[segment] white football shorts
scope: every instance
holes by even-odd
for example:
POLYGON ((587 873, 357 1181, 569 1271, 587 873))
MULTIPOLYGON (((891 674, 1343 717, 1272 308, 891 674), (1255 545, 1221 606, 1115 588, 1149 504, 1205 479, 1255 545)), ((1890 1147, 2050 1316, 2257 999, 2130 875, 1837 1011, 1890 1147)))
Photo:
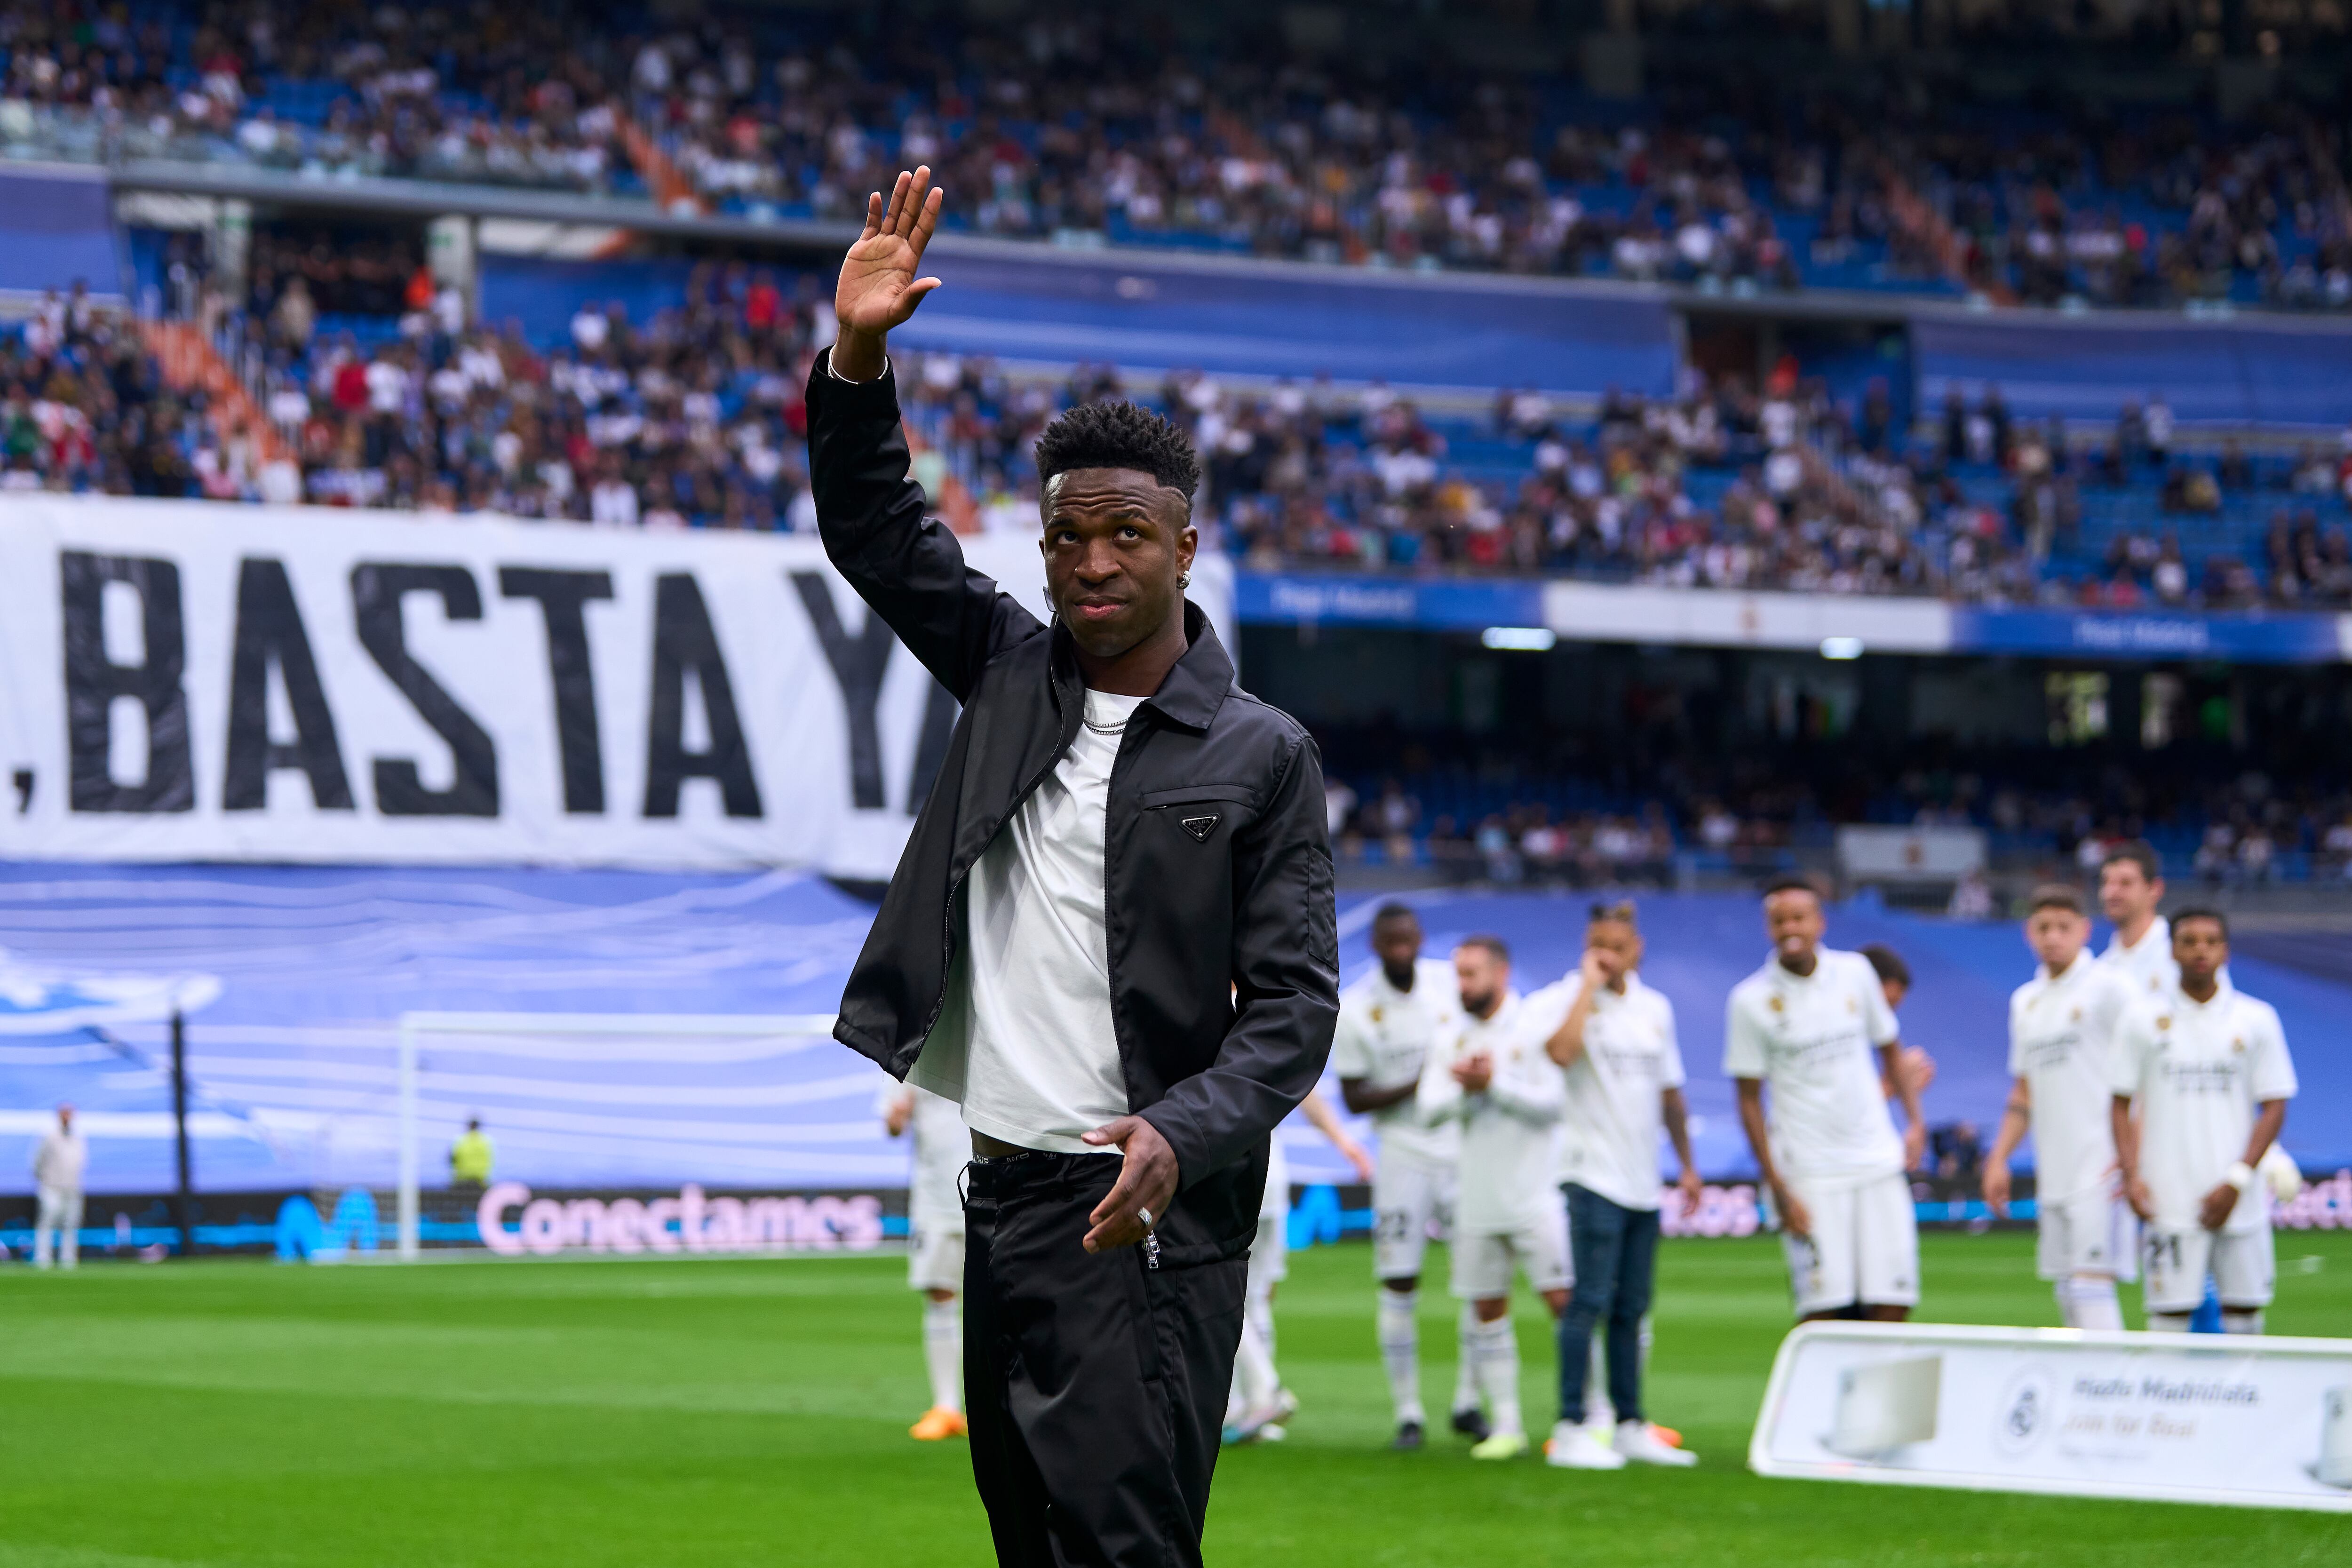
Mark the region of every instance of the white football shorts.
POLYGON ((1452 1295, 1463 1300, 1490 1300, 1509 1295, 1515 1268, 1525 1274, 1530 1287, 1538 1292, 1569 1289, 1573 1283, 1564 1208, 1516 1231, 1504 1234, 1456 1235, 1452 1245, 1452 1295))
POLYGON ((2178 1229, 2149 1225, 2143 1233, 2142 1254, 2145 1269, 2143 1305, 2147 1312, 2189 1313, 2202 1303, 2206 1278, 2210 1271, 2223 1307, 2251 1310, 2266 1307, 2273 1300, 2275 1278, 2274 1240, 2270 1226, 2245 1232, 2216 1233, 2199 1227, 2178 1229))
POLYGON ((908 1235, 909 1288, 919 1290, 944 1289, 961 1292, 964 1289, 965 1228, 959 1213, 951 1224, 942 1224, 930 1215, 911 1215, 908 1235))
POLYGON ((1913 1306, 1919 1301, 1919 1268, 1916 1213, 1907 1178, 1898 1173, 1857 1183, 1811 1184, 1792 1178, 1789 1184, 1810 1215, 1811 1235, 1801 1239, 1783 1229, 1782 1238, 1799 1317, 1853 1305, 1913 1306))
POLYGON ((2037 1205, 2037 1271, 2041 1279, 2056 1280, 2080 1274, 2105 1275, 2126 1281, 2137 1278, 2137 1219, 2126 1205, 2104 1186, 2065 1200, 2037 1205))
POLYGON ((1432 1237, 1449 1239, 1452 1234, 1456 1190, 1456 1170, 1450 1164, 1431 1164, 1383 1148, 1380 1153, 1373 1187, 1375 1279, 1383 1281, 1415 1278, 1421 1273, 1426 1248, 1432 1237))
POLYGON ((1287 1275, 1286 1215, 1261 1215, 1250 1253, 1247 1268, 1246 1288, 1252 1298, 1261 1298, 1287 1275))

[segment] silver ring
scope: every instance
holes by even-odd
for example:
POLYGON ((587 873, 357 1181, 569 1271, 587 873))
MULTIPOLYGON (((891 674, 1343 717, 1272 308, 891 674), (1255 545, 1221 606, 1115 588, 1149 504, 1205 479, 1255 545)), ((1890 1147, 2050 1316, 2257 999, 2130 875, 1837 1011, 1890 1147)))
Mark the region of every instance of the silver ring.
POLYGON ((1138 1214, 1147 1231, 1153 1229, 1155 1222, 1147 1206, 1139 1205, 1138 1214))

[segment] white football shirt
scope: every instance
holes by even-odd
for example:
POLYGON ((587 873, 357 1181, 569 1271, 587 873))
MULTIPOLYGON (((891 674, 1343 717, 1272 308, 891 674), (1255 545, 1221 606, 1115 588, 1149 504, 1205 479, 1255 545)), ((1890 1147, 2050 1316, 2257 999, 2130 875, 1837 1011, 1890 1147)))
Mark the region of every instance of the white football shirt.
POLYGON ((1129 1110, 1114 1026, 1107 952, 1104 858, 1110 776, 1125 725, 1143 699, 1087 690, 1083 724, 1051 772, 1025 799, 975 863, 966 881, 966 938, 949 978, 947 1002, 908 1079, 960 1103, 971 1128, 1024 1148, 1064 1152, 1104 1152, 1080 1142, 1080 1135, 1129 1110))
MULTIPOLYGON (((2196 1228, 2201 1202, 2242 1156, 2261 1102, 2294 1098, 2299 1086, 2275 1009, 2234 989, 2224 977, 2211 1000, 2200 1005, 2177 989, 2129 1009, 2116 1031, 2110 1087, 2114 1094, 2137 1097, 2141 1117, 2139 1173, 2149 1188, 2158 1225, 2170 1229, 2196 1228)), ((2268 1225, 2267 1208, 2258 1184, 2242 1195, 2222 1229, 2231 1234, 2260 1230, 2268 1225)))
POLYGON ((1887 1106, 1875 1048, 1898 1038, 1896 1022, 1867 959, 1856 952, 1822 948, 1811 976, 1797 976, 1773 959, 1733 989, 1727 1004, 1724 1070, 1731 1078, 1759 1079, 1769 1085, 1769 1123, 1774 1161, 1785 1176, 1822 1184, 1853 1184, 1903 1172, 1902 1144, 1887 1106))
POLYGON ((2125 979, 2136 1000, 2144 1000, 2164 994, 2179 983, 2179 968, 2172 955, 2170 929, 2168 919, 2158 915, 2136 946, 2125 947, 2119 936, 2113 937, 2099 961, 2125 979))
MULTIPOLYGON (((1437 960, 1417 961, 1412 991, 1399 991, 1379 966, 1343 990, 1330 1060, 1331 1069, 1342 1079, 1362 1079, 1377 1091, 1418 1082, 1433 1046, 1456 1026, 1461 1016, 1457 981, 1452 964, 1437 960)), ((1370 1114, 1383 1153, 1402 1154, 1426 1164, 1451 1165, 1459 1153, 1459 1124, 1424 1125, 1412 1097, 1370 1114)))
POLYGON ((1555 1134, 1564 1095, 1563 1075, 1545 1052, 1545 1043, 1566 1013, 1557 986, 1526 998, 1508 991, 1492 1016, 1482 1020, 1464 1010, 1447 1038, 1430 1053, 1417 1098, 1425 1121, 1458 1120, 1462 1126, 1455 1235, 1507 1235, 1543 1222, 1560 1201, 1552 1183, 1555 1134), (1494 1061, 1494 1077, 1486 1091, 1467 1095, 1451 1074, 1454 1064, 1483 1052, 1494 1061))
POLYGON ((2038 1205, 2062 1203, 2109 1186, 2116 1164, 2111 1119, 2112 1047, 2116 1024, 2134 1000, 2125 975, 2085 952, 2055 976, 2045 966, 2012 994, 2010 1010, 2010 1072, 2029 1085, 2038 1205))
MULTIPOLYGON (((1648 1211, 1659 1207, 1662 1181, 1660 1142, 1664 1131, 1663 1091, 1685 1082, 1672 1005, 1665 996, 1629 973, 1622 995, 1604 987, 1596 998, 1585 1026, 1583 1053, 1565 1070, 1565 1101, 1559 1181, 1576 1184, 1625 1208, 1648 1211)), ((1580 973, 1561 983, 1570 1006, 1582 985, 1580 973)))

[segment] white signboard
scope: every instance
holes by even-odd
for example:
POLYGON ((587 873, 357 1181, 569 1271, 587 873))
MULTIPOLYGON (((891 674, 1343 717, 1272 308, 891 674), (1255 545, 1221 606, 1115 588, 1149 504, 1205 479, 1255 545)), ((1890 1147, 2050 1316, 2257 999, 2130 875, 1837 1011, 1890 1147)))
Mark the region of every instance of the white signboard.
MULTIPOLYGON (((830 568, 815 538, 712 531, 639 532, 478 517, 425 519, 384 512, 37 496, 0 500, 0 857, 14 858, 565 864, 698 868, 792 865, 866 879, 888 874, 947 742, 955 705, 830 568)), ((964 542, 968 560, 1042 613, 1044 572, 1034 538, 1003 533, 964 542)), ((1230 563, 1203 555, 1191 590, 1232 647, 1230 563)))
POLYGON ((1750 1447, 1750 1468, 1768 1476, 2352 1511, 2352 1341, 1835 1322, 1800 1325, 1780 1346, 1750 1447))
POLYGON ((1911 827, 1857 825, 1839 827, 1836 841, 1841 867, 1848 877, 1875 880, 1952 880, 1986 866, 1987 842, 1982 829, 1967 826, 1911 827))

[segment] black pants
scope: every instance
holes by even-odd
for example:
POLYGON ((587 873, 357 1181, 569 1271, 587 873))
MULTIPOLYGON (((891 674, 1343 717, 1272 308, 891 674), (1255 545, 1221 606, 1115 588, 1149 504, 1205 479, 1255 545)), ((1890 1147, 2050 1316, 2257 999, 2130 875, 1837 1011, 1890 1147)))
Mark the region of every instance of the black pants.
POLYGON ((1117 1155, 1030 1153, 973 1162, 968 1170, 965 1375, 971 1458, 1000 1563, 1016 1568, 1172 1568, 1201 1563, 1201 1538, 1242 1321, 1247 1258, 1153 1270, 1137 1247, 1090 1256, 1081 1246, 1091 1211, 1117 1179, 1117 1155))
POLYGON ((1564 1184, 1575 1279, 1570 1300, 1558 1325, 1560 1419, 1580 1425, 1584 1421, 1591 1342, 1597 1323, 1607 1323, 1606 1359, 1610 1398, 1619 1422, 1644 1420, 1641 1395, 1640 1323, 1651 1304, 1661 1217, 1655 1210, 1630 1210, 1577 1184, 1564 1184))

